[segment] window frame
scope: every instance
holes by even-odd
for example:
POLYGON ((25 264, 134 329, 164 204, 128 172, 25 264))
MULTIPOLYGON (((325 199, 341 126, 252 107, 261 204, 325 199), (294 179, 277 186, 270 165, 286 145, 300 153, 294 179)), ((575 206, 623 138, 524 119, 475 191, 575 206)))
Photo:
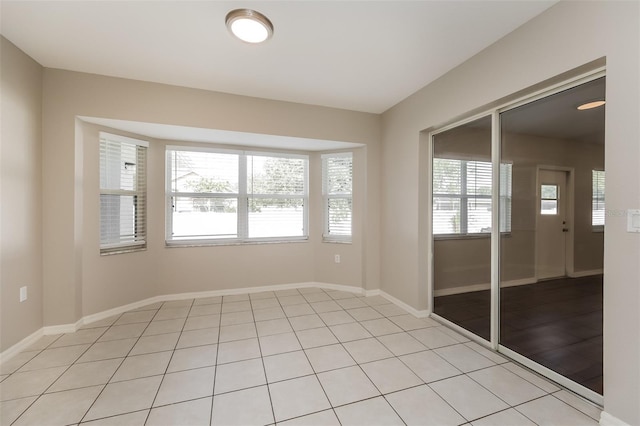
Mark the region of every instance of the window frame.
POLYGON ((353 174, 354 156, 352 151, 346 152, 326 153, 321 155, 322 181, 323 215, 323 242, 332 243, 351 243, 353 240, 353 174), (328 180, 329 178, 327 164, 327 160, 333 158, 344 158, 346 157, 351 159, 351 187, 348 193, 344 192, 328 193, 328 180), (350 230, 348 235, 344 234, 331 234, 330 229, 329 204, 332 199, 350 200, 351 205, 350 230))
POLYGON ((304 242, 309 240, 309 227, 308 223, 309 209, 309 155, 277 151, 254 151, 224 148, 166 145, 165 153, 165 246, 171 247, 217 246, 222 245, 243 245, 250 244, 304 242), (238 191, 231 193, 202 193, 173 191, 172 184, 172 163, 171 153, 176 151, 189 152, 200 152, 216 154, 230 154, 238 156, 238 191), (173 230, 173 201, 174 197, 201 198, 237 198, 237 236, 228 238, 183 238, 175 239, 171 238, 173 230), (249 237, 249 202, 250 198, 302 198, 303 206, 303 236, 249 237), (302 195, 296 194, 250 194, 248 190, 247 161, 248 156, 302 159, 304 168, 304 187, 302 195))
MULTIPOLYGON (((134 213, 133 217, 135 232, 134 241, 102 243, 102 232, 100 231, 99 241, 100 255, 111 255, 146 250, 148 237, 147 182, 147 171, 149 142, 106 132, 99 131, 99 199, 103 196, 134 196, 134 213), (102 188, 102 180, 103 158, 102 153, 103 141, 120 144, 121 149, 124 144, 136 147, 136 169, 135 173, 136 185, 136 190, 102 188)), ((99 200, 100 210, 99 224, 101 230, 103 222, 101 202, 99 200)))

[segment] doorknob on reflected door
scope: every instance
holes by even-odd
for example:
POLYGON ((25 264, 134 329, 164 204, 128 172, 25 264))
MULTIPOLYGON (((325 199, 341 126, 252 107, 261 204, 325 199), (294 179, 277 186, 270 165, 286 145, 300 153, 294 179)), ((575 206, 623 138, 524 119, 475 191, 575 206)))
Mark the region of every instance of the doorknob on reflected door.
POLYGON ((563 227, 562 232, 567 232, 570 230, 568 228, 564 228, 563 227))

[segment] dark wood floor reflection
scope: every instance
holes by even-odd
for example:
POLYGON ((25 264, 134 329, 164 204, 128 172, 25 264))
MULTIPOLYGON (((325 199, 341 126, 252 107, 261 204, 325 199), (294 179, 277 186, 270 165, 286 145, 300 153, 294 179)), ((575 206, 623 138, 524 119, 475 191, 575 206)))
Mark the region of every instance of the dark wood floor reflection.
MULTIPOLYGON (((501 289, 501 344, 545 366, 598 393, 603 394, 602 362, 603 358, 602 310, 603 302, 602 275, 588 277, 556 279, 532 284, 501 289)), ((490 294, 488 290, 435 298, 434 312, 488 340, 490 336, 490 294)))

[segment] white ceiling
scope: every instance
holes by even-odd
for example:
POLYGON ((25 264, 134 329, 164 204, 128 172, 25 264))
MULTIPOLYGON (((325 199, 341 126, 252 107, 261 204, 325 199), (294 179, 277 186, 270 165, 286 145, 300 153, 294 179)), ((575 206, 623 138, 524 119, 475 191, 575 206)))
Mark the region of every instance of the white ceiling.
POLYGON ((244 95, 376 113, 383 112, 553 5, 555 1, 307 1, 1 1, 1 33, 42 65, 48 67, 149 81, 244 95), (224 16, 234 8, 253 8, 268 16, 275 26, 274 37, 263 45, 248 45, 231 37, 224 24, 224 16))

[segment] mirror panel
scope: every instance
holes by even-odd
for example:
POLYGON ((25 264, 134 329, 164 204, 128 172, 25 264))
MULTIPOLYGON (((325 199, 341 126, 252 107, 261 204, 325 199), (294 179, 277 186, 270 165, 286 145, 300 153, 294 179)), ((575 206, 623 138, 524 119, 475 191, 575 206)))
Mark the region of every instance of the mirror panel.
POLYGON ((501 234, 500 251, 500 344, 598 393, 603 394, 602 371, 602 316, 604 224, 604 130, 605 106, 582 111, 576 108, 584 103, 605 97, 605 81, 603 77, 501 113, 501 162, 512 166, 510 214, 500 214, 501 228, 510 230, 501 234))
POLYGON ((491 204, 492 182, 491 149, 491 117, 487 116, 433 136, 432 187, 433 271, 434 295, 434 313, 468 330, 485 339, 490 341, 491 301, 490 291, 491 269, 491 223, 492 213, 491 204))

